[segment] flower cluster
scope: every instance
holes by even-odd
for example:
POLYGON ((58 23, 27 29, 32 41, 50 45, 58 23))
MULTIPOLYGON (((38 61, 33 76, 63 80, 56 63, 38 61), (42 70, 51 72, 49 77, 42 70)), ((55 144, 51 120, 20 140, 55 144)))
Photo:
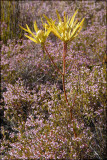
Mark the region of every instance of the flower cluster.
POLYGON ((74 21, 75 19, 76 13, 77 15, 78 10, 77 9, 72 18, 68 18, 68 15, 66 18, 66 14, 64 11, 64 21, 62 21, 60 16, 57 10, 56 9, 57 16, 59 21, 58 24, 55 25, 54 21, 53 20, 48 18, 48 17, 44 15, 44 16, 46 19, 48 23, 48 24, 47 28, 48 27, 50 26, 52 30, 52 31, 60 40, 65 41, 70 41, 74 39, 79 33, 82 28, 84 20, 84 17, 83 20, 80 22, 77 21, 79 20, 74 21))
POLYGON ((64 41, 68 41, 72 40, 78 35, 81 30, 83 26, 84 18, 83 19, 81 22, 78 22, 78 20, 74 21, 75 19, 76 13, 77 15, 78 10, 77 9, 72 18, 68 18, 68 15, 66 18, 66 14, 64 11, 64 21, 62 21, 60 16, 57 10, 56 11, 59 22, 56 26, 55 24, 55 20, 54 22, 53 20, 48 18, 48 17, 44 15, 44 16, 46 19, 48 23, 48 25, 45 23, 43 23, 43 25, 45 29, 45 31, 41 30, 39 30, 37 26, 36 21, 34 23, 34 27, 36 34, 36 35, 32 32, 31 31, 28 26, 26 23, 26 25, 27 29, 24 28, 20 26, 22 29, 29 33, 33 36, 33 38, 27 35, 24 35, 31 40, 36 43, 43 43, 47 40, 46 39, 50 33, 51 32, 53 32, 60 40, 64 41))
POLYGON ((44 43, 49 34, 51 30, 49 29, 47 30, 45 26, 45 31, 39 30, 37 26, 36 21, 34 23, 34 27, 36 34, 36 35, 32 32, 31 31, 28 26, 26 23, 26 25, 27 29, 24 28, 20 26, 22 29, 29 33, 33 36, 33 38, 27 35, 24 35, 31 40, 36 43, 44 43))

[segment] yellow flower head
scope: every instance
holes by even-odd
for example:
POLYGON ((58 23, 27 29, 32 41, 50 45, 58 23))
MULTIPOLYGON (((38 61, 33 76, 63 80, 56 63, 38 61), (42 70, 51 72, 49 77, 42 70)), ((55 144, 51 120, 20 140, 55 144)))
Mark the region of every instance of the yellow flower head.
POLYGON ((43 43, 41 44, 45 43, 46 39, 51 31, 51 29, 50 28, 46 29, 46 24, 45 27, 45 31, 41 30, 39 30, 37 26, 36 21, 34 23, 34 29, 36 33, 36 35, 32 32, 31 31, 28 26, 26 23, 26 25, 27 29, 26 29, 21 26, 20 27, 27 32, 33 36, 31 37, 27 35, 24 35, 31 40, 36 43, 43 43), (32 39, 32 37, 33 37, 33 38, 32 39))
POLYGON ((54 20, 48 18, 48 17, 44 15, 44 16, 46 19, 48 23, 48 27, 47 28, 51 27, 51 31, 61 40, 66 42, 67 41, 73 40, 79 33, 82 28, 84 20, 84 17, 83 20, 80 22, 77 21, 79 20, 74 21, 76 15, 78 11, 77 9, 76 11, 73 16, 73 17, 68 19, 68 15, 66 18, 66 14, 64 11, 64 21, 62 21, 60 16, 58 12, 59 11, 56 11, 57 15, 59 21, 57 25, 55 25, 55 21, 52 21, 54 20))

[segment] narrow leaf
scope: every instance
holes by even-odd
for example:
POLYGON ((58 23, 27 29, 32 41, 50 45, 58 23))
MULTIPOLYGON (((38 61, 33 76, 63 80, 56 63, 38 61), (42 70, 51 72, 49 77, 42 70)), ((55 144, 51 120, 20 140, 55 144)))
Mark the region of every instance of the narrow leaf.
POLYGON ((60 24, 62 22, 61 18, 57 10, 56 9, 56 13, 60 24))
POLYGON ((69 24, 72 28, 74 21, 75 17, 78 11, 78 8, 71 19, 70 24, 69 24))
POLYGON ((25 36, 34 42, 37 43, 37 41, 33 38, 27 35, 25 35, 25 36))
POLYGON ((30 32, 28 30, 19 25, 19 27, 26 31, 26 32, 30 32))
POLYGON ((51 25, 51 20, 45 15, 43 15, 46 19, 49 25, 51 25))
POLYGON ((38 30, 38 29, 36 21, 34 23, 34 28, 37 34, 38 30))

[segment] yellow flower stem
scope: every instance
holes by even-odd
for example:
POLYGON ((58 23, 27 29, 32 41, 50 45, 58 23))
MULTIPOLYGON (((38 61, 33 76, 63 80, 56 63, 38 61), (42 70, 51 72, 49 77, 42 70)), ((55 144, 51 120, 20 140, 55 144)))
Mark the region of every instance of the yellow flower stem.
MULTIPOLYGON (((65 78, 65 61, 67 50, 67 42, 63 42, 63 73, 62 77, 63 89, 66 101, 69 107, 70 105, 68 101, 66 92, 65 87, 65 80, 64 82, 65 78)), ((73 118, 72 111, 72 109, 74 108, 70 107, 70 115, 73 126, 73 132, 76 139, 77 135, 75 130, 75 126, 73 118)), ((74 105, 73 103, 72 107, 74 105)))
POLYGON ((44 47, 43 45, 44 49, 48 55, 54 65, 59 73, 62 75, 64 74, 58 69, 58 68, 54 62, 52 58, 47 50, 45 46, 44 47))

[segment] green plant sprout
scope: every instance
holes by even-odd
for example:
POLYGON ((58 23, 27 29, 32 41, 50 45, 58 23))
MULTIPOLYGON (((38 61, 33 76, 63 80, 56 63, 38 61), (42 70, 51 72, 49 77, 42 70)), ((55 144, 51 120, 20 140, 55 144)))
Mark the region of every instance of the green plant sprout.
POLYGON ((24 28, 20 26, 21 28, 33 36, 33 38, 27 35, 24 35, 31 40, 36 43, 40 43, 44 50, 48 55, 54 65, 59 73, 62 75, 63 91, 64 91, 65 99, 67 104, 70 108, 70 112, 71 120, 73 124, 73 132, 76 139, 77 136, 75 124, 74 122, 72 113, 74 104, 73 103, 71 107, 70 104, 69 104, 66 92, 65 85, 65 60, 67 52, 67 45, 69 41, 71 41, 78 35, 82 28, 84 23, 85 18, 83 18, 81 22, 78 22, 78 20, 75 20, 75 17, 78 11, 78 8, 72 17, 73 18, 68 18, 68 15, 66 18, 66 14, 64 11, 64 21, 62 21, 60 16, 57 10, 56 11, 57 16, 59 21, 58 24, 55 24, 55 20, 54 22, 50 17, 49 19, 46 15, 42 15, 46 18, 47 22, 48 23, 43 23, 43 20, 42 22, 45 29, 45 31, 41 30, 39 30, 37 26, 36 21, 34 23, 34 27, 36 34, 32 33, 27 24, 26 25, 27 29, 24 28), (48 51, 45 46, 45 42, 47 37, 49 36, 50 32, 51 32, 62 41, 63 41, 63 71, 60 71, 60 70, 54 62, 48 51))

